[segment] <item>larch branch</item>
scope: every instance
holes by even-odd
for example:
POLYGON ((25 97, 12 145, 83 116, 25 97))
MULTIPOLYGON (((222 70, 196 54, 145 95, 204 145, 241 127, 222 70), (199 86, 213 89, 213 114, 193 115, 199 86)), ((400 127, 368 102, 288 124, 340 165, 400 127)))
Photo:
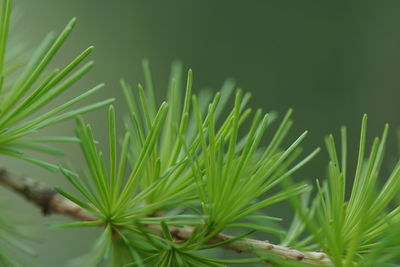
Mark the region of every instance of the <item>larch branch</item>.
MULTIPOLYGON (((0 168, 0 184, 5 187, 10 189, 18 193, 37 206, 41 209, 44 215, 56 214, 60 214, 68 216, 77 220, 86 221, 98 220, 84 209, 63 196, 53 189, 46 185, 26 176, 18 176, 10 172, 3 168, 0 168)), ((325 253, 321 252, 303 252, 295 249, 273 244, 268 241, 262 241, 248 238, 244 238, 227 244, 223 248, 235 251, 239 253, 248 253, 261 256, 267 252, 283 258, 297 261, 314 266, 334 266, 325 253)), ((172 235, 178 241, 185 241, 193 234, 193 228, 189 227, 180 228, 171 226, 170 229, 172 235)), ((216 244, 234 238, 234 236, 227 235, 220 233, 206 243, 211 244, 216 244)), ((152 226, 152 229, 158 231, 158 234, 162 235, 161 228, 152 226)))

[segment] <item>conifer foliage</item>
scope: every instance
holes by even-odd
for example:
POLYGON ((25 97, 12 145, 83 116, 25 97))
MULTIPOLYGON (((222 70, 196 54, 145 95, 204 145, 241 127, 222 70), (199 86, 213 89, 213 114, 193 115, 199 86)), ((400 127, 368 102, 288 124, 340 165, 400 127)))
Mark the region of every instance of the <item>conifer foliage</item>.
MULTIPOLYGON (((191 69, 184 76, 181 64, 173 63, 165 101, 158 103, 149 62, 143 61, 144 83, 133 87, 121 79, 121 85, 129 112, 121 121, 109 99, 86 106, 78 103, 97 92, 103 85, 98 85, 55 107, 48 104, 73 85, 91 69, 93 62, 83 63, 94 48, 90 46, 65 66, 58 69, 50 69, 49 64, 61 48, 77 21, 73 18, 58 36, 48 35, 34 53, 28 57, 22 44, 16 42, 10 34, 11 0, 0 0, 0 154, 35 164, 51 171, 61 173, 76 190, 72 193, 59 187, 53 192, 81 212, 76 221, 52 225, 58 228, 98 228, 99 236, 87 253, 70 261, 70 266, 99 266, 103 263, 113 266, 226 266, 233 264, 263 264, 277 266, 392 266, 399 260, 400 210, 397 199, 400 186, 400 162, 382 184, 380 174, 388 131, 386 124, 381 138, 375 138, 367 154, 367 115, 362 120, 358 160, 347 158, 346 128, 342 127, 339 150, 332 135, 325 139, 330 160, 327 166, 327 179, 317 180, 314 186, 297 176, 297 171, 318 154, 319 148, 301 156, 301 143, 307 135, 307 130, 292 141, 287 137, 293 123, 290 110, 279 121, 274 114, 248 108, 250 94, 236 87, 233 81, 227 79, 219 92, 213 94, 204 90, 195 95, 192 90, 193 74, 191 69), (77 172, 82 166, 65 167, 60 159, 55 157, 53 162, 47 162, 29 154, 30 149, 55 155, 62 153, 51 146, 55 142, 71 142, 80 147, 86 162, 85 171, 77 172), (30 137, 45 127, 70 119, 76 119, 76 136, 30 137), (108 140, 98 140, 90 124, 81 115, 100 108, 107 119, 108 140), (280 224, 282 219, 266 212, 264 208, 283 201, 290 202, 294 216, 290 229, 286 229, 280 224), (248 253, 246 257, 228 258, 209 252, 222 248, 248 253), (258 231, 275 237, 279 244, 255 240, 258 231), (348 161, 355 161, 357 167, 353 178, 347 169, 348 161), (98 143, 107 144, 107 151, 100 151, 98 143), (124 126, 124 132, 117 131, 119 124, 124 126), (233 231, 237 234, 231 237, 224 233, 233 231)), ((19 253, 35 255, 35 251, 25 245, 23 239, 33 235, 11 220, 6 207, 0 206, 0 266, 26 266, 19 258, 19 253)), ((12 184, 14 179, 7 177, 7 183, 12 184)), ((0 183, 4 184, 4 178, 1 171, 0 183)))

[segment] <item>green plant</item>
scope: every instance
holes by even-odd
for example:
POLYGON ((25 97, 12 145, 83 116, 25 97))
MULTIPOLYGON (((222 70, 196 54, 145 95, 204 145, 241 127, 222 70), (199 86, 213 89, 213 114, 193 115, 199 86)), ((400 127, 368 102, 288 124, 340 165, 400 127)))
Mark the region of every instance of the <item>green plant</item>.
MULTIPOLYGON (((193 71, 189 70, 184 83, 181 64, 173 64, 166 101, 158 104, 156 100, 149 63, 143 60, 145 84, 133 89, 123 80, 121 84, 130 113, 126 121, 118 121, 111 99, 66 111, 74 104, 98 91, 100 85, 48 111, 40 111, 55 98, 82 77, 92 67, 92 61, 77 70, 78 66, 90 53, 92 48, 88 48, 63 69, 50 71, 45 69, 73 28, 75 20, 71 21, 57 38, 47 37, 25 68, 16 63, 26 61, 16 46, 7 46, 11 7, 11 0, 2 0, 0 22, 0 153, 34 163, 49 170, 62 172, 79 194, 68 192, 59 187, 53 189, 26 178, 20 178, 0 168, 0 183, 20 193, 43 209, 45 213, 60 213, 77 219, 73 222, 51 225, 58 228, 81 227, 94 227, 102 230, 91 251, 87 254, 71 261, 72 266, 97 266, 103 262, 116 266, 225 266, 229 264, 263 263, 284 266, 393 266, 399 258, 398 226, 400 222, 399 209, 396 199, 400 185, 400 162, 396 165, 381 190, 378 181, 388 130, 386 125, 381 139, 376 138, 367 157, 365 152, 367 117, 363 118, 356 172, 351 190, 345 190, 348 184, 346 127, 341 130, 341 157, 338 157, 333 136, 326 137, 326 146, 330 158, 326 181, 316 183, 316 193, 304 182, 294 182, 295 173, 318 153, 319 148, 302 158, 300 144, 308 132, 303 133, 288 146, 283 145, 292 124, 290 109, 270 139, 263 136, 275 121, 275 113, 265 114, 260 110, 253 112, 247 105, 251 95, 236 88, 232 80, 227 80, 220 91, 213 96, 202 90, 198 96, 192 94, 193 71), (79 144, 86 161, 87 172, 77 173, 73 169, 46 162, 26 154, 27 149, 53 154, 60 153, 45 143, 70 142, 79 144), (82 114, 108 105, 108 150, 104 153, 98 150, 98 142, 90 125, 85 123, 82 114), (76 119, 76 137, 33 138, 29 136, 47 126, 72 118, 76 119), (289 230, 282 227, 279 218, 265 212, 264 208, 282 201, 288 201, 293 208, 295 216, 289 230), (207 251, 223 248, 254 255, 247 258, 231 259, 207 256, 207 251), (249 238, 257 232, 263 232, 276 237, 280 245, 249 238), (117 125, 125 124, 125 135, 117 134, 117 125), (236 229, 236 236, 222 233, 236 229)), ((7 215, 0 218, 0 266, 23 266, 10 251, 16 249, 34 255, 34 251, 19 241, 27 236, 7 215)))

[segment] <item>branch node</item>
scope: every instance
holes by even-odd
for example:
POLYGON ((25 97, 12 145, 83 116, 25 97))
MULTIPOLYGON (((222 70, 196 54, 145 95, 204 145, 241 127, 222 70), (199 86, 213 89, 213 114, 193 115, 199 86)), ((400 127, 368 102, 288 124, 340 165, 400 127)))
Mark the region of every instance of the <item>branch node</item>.
MULTIPOLYGON (((84 209, 60 194, 53 189, 35 180, 28 177, 19 177, 7 171, 3 168, 0 168, 0 184, 20 194, 37 206, 41 208, 43 214, 48 215, 56 213, 66 215, 78 220, 87 221, 99 220, 84 209)), ((307 252, 302 252, 292 248, 272 244, 267 240, 262 241, 244 238, 244 239, 237 240, 223 246, 225 248, 241 253, 245 252, 258 255, 257 250, 263 253, 267 250, 274 255, 293 260, 301 261, 310 265, 319 266, 323 263, 327 266, 333 266, 333 264, 327 255, 323 251, 307 252)), ((175 241, 176 242, 184 242, 192 236, 194 229, 190 227, 177 228, 179 227, 169 226, 169 230, 175 241)), ((220 233, 207 242, 209 244, 214 244, 229 240, 236 237, 220 233)), ((162 231, 160 225, 147 225, 147 227, 156 231, 155 234, 162 235, 162 231)))

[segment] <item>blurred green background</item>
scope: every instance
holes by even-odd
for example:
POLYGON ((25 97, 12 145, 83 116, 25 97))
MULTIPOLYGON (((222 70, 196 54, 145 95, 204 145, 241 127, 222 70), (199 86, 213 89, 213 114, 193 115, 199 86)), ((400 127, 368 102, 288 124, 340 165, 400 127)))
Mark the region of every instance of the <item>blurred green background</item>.
MULTIPOLYGON (((304 145, 306 152, 323 145, 323 137, 329 133, 338 134, 341 125, 347 125, 349 130, 350 158, 355 159, 359 129, 363 112, 369 115, 369 141, 383 129, 384 123, 388 122, 391 126, 386 166, 390 166, 397 156, 396 128, 400 125, 399 111, 400 83, 400 1, 325 1, 321 0, 265 1, 210 1, 178 0, 166 1, 40 0, 17 0, 13 2, 22 15, 14 33, 23 34, 32 47, 37 46, 46 33, 52 30, 59 32, 71 17, 78 17, 78 23, 72 35, 55 60, 54 65, 62 66, 89 45, 95 45, 95 51, 91 57, 96 63, 95 68, 64 97, 72 96, 105 81, 106 88, 90 101, 116 96, 117 113, 124 114, 126 108, 118 80, 123 77, 132 84, 142 82, 141 60, 146 57, 150 60, 159 100, 164 96, 171 63, 175 58, 181 60, 186 68, 193 68, 195 92, 204 87, 218 90, 225 78, 231 77, 235 79, 238 86, 253 93, 250 106, 268 111, 275 110, 281 115, 289 108, 293 108, 295 124, 289 139, 298 135, 304 130, 309 130, 309 135, 304 145)), ((47 230, 46 225, 52 222, 63 222, 68 220, 61 216, 43 217, 31 205, 18 198, 12 197, 16 212, 26 214, 29 224, 39 224, 43 243, 33 244, 42 255, 31 261, 40 266, 63 266, 67 260, 88 250, 97 233, 97 229, 85 230, 47 230)), ((53 175, 26 163, 2 158, 2 163, 21 173, 25 173, 53 185, 60 185, 70 188, 61 175, 53 175)), ((297 179, 309 179, 313 181, 324 176, 327 157, 323 152, 297 175, 297 179)), ((95 125, 96 137, 100 140, 106 137, 105 122, 105 109, 90 114, 84 117, 95 125)), ((67 151, 67 156, 56 161, 70 163, 75 169, 84 168, 78 146, 60 146, 67 151)), ((74 123, 70 122, 45 130, 45 134, 73 135, 74 123)), ((290 209, 271 209, 271 215, 289 217, 290 209)), ((54 161, 51 157, 42 156, 42 158, 54 161)), ((12 195, 2 190, 4 196, 12 195)))

